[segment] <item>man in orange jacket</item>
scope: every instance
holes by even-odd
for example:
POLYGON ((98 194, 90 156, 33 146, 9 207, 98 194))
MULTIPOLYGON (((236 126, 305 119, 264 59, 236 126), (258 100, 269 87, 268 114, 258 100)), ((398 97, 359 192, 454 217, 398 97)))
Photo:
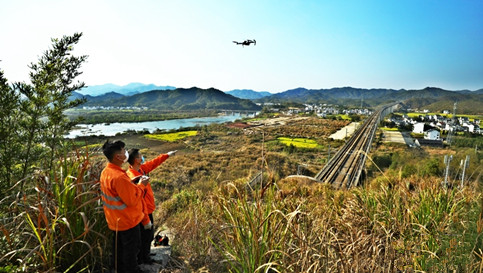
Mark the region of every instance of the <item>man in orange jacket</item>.
MULTIPOLYGON (((171 151, 166 154, 162 154, 150 161, 144 162, 144 157, 139 151, 139 149, 131 149, 129 153, 129 157, 128 161, 130 165, 127 173, 131 179, 141 176, 147 177, 149 173, 156 168, 168 158, 176 153, 176 151, 171 151)), ((154 237, 154 228, 152 227, 149 229, 145 228, 141 230, 141 246, 138 258, 142 263, 151 263, 152 261, 150 257, 150 244, 154 237)), ((149 217, 150 222, 153 223, 153 213, 155 209, 154 193, 149 182, 145 188, 144 202, 146 206, 145 214, 149 217)), ((143 220, 147 222, 147 219, 143 220)))
POLYGON ((101 198, 103 202, 103 207, 106 219, 109 229, 114 230, 113 246, 112 265, 116 272, 142 272, 139 268, 137 260, 137 256, 139 252, 141 240, 140 235, 141 223, 144 217, 143 206, 143 192, 142 187, 146 187, 148 180, 144 179, 140 180, 140 186, 134 185, 129 177, 121 167, 128 159, 128 153, 125 149, 125 144, 121 141, 110 142, 106 141, 102 148, 104 154, 109 162, 102 172, 100 177, 101 193, 101 198))

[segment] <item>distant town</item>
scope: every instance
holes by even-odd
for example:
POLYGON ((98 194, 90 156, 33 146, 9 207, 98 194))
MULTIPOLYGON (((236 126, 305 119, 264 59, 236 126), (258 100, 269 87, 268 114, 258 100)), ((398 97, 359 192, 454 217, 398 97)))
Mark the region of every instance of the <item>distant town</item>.
MULTIPOLYGON (((405 143, 412 147, 421 146, 443 146, 443 142, 450 143, 452 136, 460 134, 470 134, 479 135, 483 134, 483 129, 480 128, 480 119, 471 116, 459 115, 455 116, 448 110, 442 110, 440 114, 436 113, 432 113, 428 110, 407 109, 399 113, 392 114, 386 117, 384 121, 385 126, 391 128, 396 128, 401 131, 411 132, 412 137, 407 133, 403 133, 406 139, 405 143)), ((281 104, 271 103, 258 104, 267 108, 272 112, 279 112, 285 115, 314 114, 322 118, 333 117, 337 115, 346 115, 350 116, 357 115, 371 115, 373 111, 366 108, 344 109, 342 106, 329 104, 304 104, 304 107, 292 107, 282 110, 276 107, 281 104)))

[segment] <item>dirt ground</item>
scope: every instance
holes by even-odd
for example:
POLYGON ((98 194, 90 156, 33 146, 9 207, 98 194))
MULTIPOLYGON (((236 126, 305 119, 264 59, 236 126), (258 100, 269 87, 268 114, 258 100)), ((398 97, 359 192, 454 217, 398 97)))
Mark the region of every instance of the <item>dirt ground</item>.
POLYGON ((346 137, 350 137, 355 131, 358 127, 360 123, 356 122, 353 122, 339 130, 335 133, 329 136, 329 138, 331 138, 335 140, 342 140, 346 137))

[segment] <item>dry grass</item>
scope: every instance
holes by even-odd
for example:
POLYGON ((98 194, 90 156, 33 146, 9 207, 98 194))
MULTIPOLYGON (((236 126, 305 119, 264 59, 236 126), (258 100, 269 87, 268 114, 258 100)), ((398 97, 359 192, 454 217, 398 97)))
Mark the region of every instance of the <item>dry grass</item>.
POLYGON ((367 188, 348 191, 335 191, 326 185, 294 179, 285 179, 268 188, 250 191, 241 180, 221 185, 210 196, 198 196, 197 200, 188 205, 183 217, 172 217, 167 223, 180 232, 179 237, 184 238, 177 251, 185 257, 190 257, 191 270, 212 264, 210 272, 280 272, 434 272, 472 272, 483 265, 481 257, 482 246, 481 192, 472 186, 462 189, 444 189, 435 185, 434 180, 421 180, 414 182, 415 188, 410 190, 406 181, 401 181, 392 186, 388 183, 371 183, 367 188))
POLYGON ((108 252, 107 227, 99 200, 99 187, 98 178, 103 166, 103 162, 94 163, 90 161, 88 153, 78 151, 72 155, 66 155, 56 162, 54 167, 48 171, 38 169, 33 176, 27 178, 26 185, 31 185, 23 192, 16 191, 18 183, 11 190, 12 194, 3 198, 0 202, 3 214, 0 229, 4 236, 0 241, 0 271, 15 272, 100 272, 104 267, 108 252))
MULTIPOLYGON (((441 187, 440 162, 428 158, 440 158, 443 153, 438 149, 405 154, 401 147, 381 146, 373 157, 389 160, 383 175, 375 168, 373 176, 364 187, 345 191, 334 190, 328 185, 301 178, 283 178, 295 173, 300 163, 308 163, 311 173, 319 170, 326 155, 320 152, 296 152, 288 155, 279 146, 266 146, 266 142, 282 135, 315 139, 324 144, 325 137, 344 122, 306 119, 294 124, 290 122, 283 126, 262 128, 250 134, 245 130, 216 125, 200 129, 196 136, 170 143, 162 143, 131 135, 126 137, 128 147, 140 147, 148 159, 160 153, 176 149, 180 151, 150 174, 158 203, 155 222, 170 230, 173 254, 170 265, 161 272, 460 272, 483 272, 483 203, 481 183, 481 161, 472 161, 468 173, 470 178, 464 188, 460 189, 453 183, 449 189, 441 187), (263 185, 248 186, 249 180, 263 169, 263 185)), ((79 209, 95 203, 80 198, 84 196, 94 200, 95 178, 103 164, 84 164, 86 158, 79 156, 75 159, 61 161, 65 166, 48 173, 40 171, 32 180, 34 187, 25 195, 12 195, 1 202, 9 208, 0 227, 5 236, 0 239, 3 261, 15 267, 8 272, 67 270, 71 264, 75 264, 71 271, 97 272, 104 266, 101 262, 107 252, 104 238, 97 233, 107 228, 98 225, 104 216, 97 205, 81 214, 79 209), (67 162, 78 162, 68 168, 67 162), (23 263, 30 265, 25 269, 20 268, 23 263)), ((453 151, 455 165, 451 168, 458 169, 457 162, 469 151, 453 151)))
MULTIPOLYGON (((187 261, 183 267, 184 272, 309 272, 478 272, 483 268, 481 254, 483 247, 482 192, 477 178, 473 175, 472 182, 463 189, 454 188, 446 189, 440 186, 441 176, 420 176, 415 174, 402 177, 400 172, 389 170, 383 175, 379 173, 365 187, 346 191, 333 190, 330 186, 303 179, 282 179, 287 174, 294 174, 299 154, 291 156, 276 152, 265 152, 265 162, 261 162, 261 137, 236 135, 237 140, 226 146, 218 139, 224 136, 219 133, 208 145, 217 151, 208 151, 207 146, 198 154, 187 154, 169 163, 178 166, 182 163, 196 165, 193 173, 185 175, 185 179, 191 178, 172 199, 171 194, 164 195, 160 210, 164 225, 175 231, 175 255, 187 261), (272 186, 252 190, 246 185, 250 177, 263 166, 265 172, 264 181, 272 186), (245 148, 235 145, 237 143, 249 143, 245 148)), ((400 156, 400 160, 413 165, 413 160, 423 166, 421 157, 431 164, 430 155, 439 156, 438 152, 430 151, 415 155, 400 156)), ((167 169, 158 174, 166 180, 165 189, 172 185, 171 178, 165 178, 170 167, 166 162, 167 169)), ((402 153, 401 148, 388 147, 390 153, 402 153)), ((272 131, 268 130, 265 137, 270 138, 272 131)))

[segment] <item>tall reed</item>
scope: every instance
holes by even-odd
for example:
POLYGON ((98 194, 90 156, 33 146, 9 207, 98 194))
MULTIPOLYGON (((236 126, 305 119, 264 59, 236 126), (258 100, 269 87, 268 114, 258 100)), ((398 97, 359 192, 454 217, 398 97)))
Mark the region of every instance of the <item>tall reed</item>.
POLYGON ((6 250, 0 250, 2 264, 11 264, 22 272, 101 272, 106 258, 107 241, 106 236, 107 229, 99 197, 99 185, 98 180, 102 167, 102 162, 93 163, 88 150, 75 150, 75 153, 66 152, 60 154, 50 170, 37 169, 34 174, 26 179, 25 185, 30 185, 22 192, 15 192, 16 186, 12 188, 13 194, 1 200, 1 205, 5 218, 0 224, 0 229, 7 239, 6 250))
POLYGON ((483 250, 482 238, 483 221, 481 217, 481 191, 472 186, 462 189, 444 189, 436 179, 421 179, 411 182, 417 185, 414 189, 410 187, 408 181, 395 180, 380 184, 375 188, 368 187, 344 191, 333 190, 323 185, 298 181, 295 188, 286 188, 287 180, 279 182, 278 187, 271 187, 261 196, 260 192, 248 193, 245 189, 232 183, 217 193, 218 210, 212 214, 222 226, 210 235, 213 242, 227 263, 227 271, 234 272, 386 272, 409 271, 438 272, 446 271, 475 272, 482 266, 481 254, 483 250))

